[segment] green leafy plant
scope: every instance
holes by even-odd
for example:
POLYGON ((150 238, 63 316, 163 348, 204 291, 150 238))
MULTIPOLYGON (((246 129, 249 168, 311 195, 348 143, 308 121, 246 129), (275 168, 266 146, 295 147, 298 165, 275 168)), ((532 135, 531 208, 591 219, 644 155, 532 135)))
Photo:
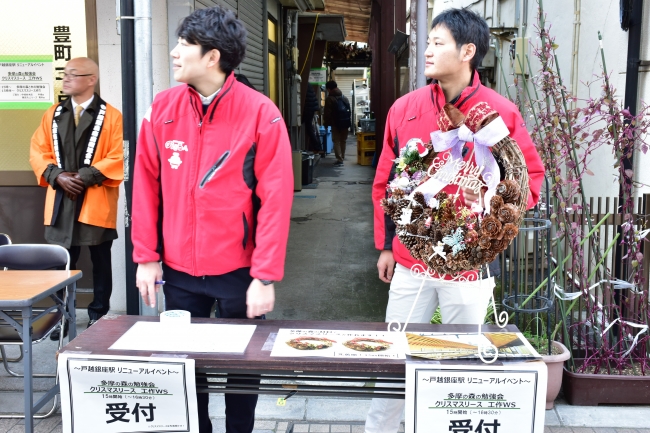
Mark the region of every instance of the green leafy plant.
MULTIPOLYGON (((494 310, 493 305, 491 302, 488 306, 486 314, 484 321, 485 324, 494 324, 494 310)), ((430 321, 431 324, 442 324, 442 316, 440 307, 438 307, 434 313, 430 321)))

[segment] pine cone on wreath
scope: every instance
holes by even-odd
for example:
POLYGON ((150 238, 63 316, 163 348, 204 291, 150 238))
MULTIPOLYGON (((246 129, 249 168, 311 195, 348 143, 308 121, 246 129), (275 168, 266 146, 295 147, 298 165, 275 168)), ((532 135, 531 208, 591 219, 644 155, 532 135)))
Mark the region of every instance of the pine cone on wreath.
POLYGON ((392 215, 397 207, 397 203, 393 200, 386 199, 382 199, 380 203, 381 206, 384 212, 388 215, 392 215))
POLYGON ((428 245, 427 239, 426 239, 422 237, 416 237, 417 241, 414 248, 417 250, 426 249, 427 243, 428 245))
POLYGON ((481 249, 482 250, 489 250, 491 247, 491 239, 486 237, 479 238, 478 245, 481 249))
POLYGON ((409 204, 407 200, 398 200, 400 201, 396 202, 396 207, 395 207, 393 212, 390 216, 393 221, 397 221, 400 220, 402 213, 404 209, 408 208, 408 204, 409 204))
POLYGON ((427 204, 423 195, 421 192, 416 192, 413 196, 413 200, 418 203, 423 207, 427 207, 427 204))
POLYGON ((492 251, 488 254, 486 254, 486 262, 489 263, 493 262, 497 257, 499 253, 497 253, 492 251))
POLYGON ((496 190, 496 194, 502 197, 505 203, 514 203, 518 201, 520 197, 520 188, 517 182, 513 180, 503 180, 497 185, 496 190))
POLYGON ((497 255, 507 248, 510 242, 509 240, 504 239, 501 239, 497 240, 493 240, 492 242, 492 246, 490 250, 488 250, 488 256, 492 257, 492 256, 496 257, 496 255, 497 255))
POLYGON ((502 231, 503 231, 503 235, 502 239, 507 241, 509 243, 517 236, 519 229, 515 224, 511 223, 506 223, 508 224, 504 224, 502 231))
POLYGON ((490 203, 490 210, 492 214, 496 213, 501 207, 504 203, 504 201, 502 197, 498 195, 496 195, 491 198, 490 203))
POLYGON ((498 239, 500 235, 502 227, 502 223, 498 219, 492 215, 487 215, 483 220, 481 224, 481 234, 486 237, 490 239, 498 239))
POLYGON ((405 233, 399 236, 399 238, 400 242, 409 250, 417 245, 417 238, 408 234, 405 233))
POLYGON ((500 207, 495 213, 498 218, 503 224, 512 223, 519 221, 520 213, 521 213, 519 209, 515 204, 507 203, 500 207))

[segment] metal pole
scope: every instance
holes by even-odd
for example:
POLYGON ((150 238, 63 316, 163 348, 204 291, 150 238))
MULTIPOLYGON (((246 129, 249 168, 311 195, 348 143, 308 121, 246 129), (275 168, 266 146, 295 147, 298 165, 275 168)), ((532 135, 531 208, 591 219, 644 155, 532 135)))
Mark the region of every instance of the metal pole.
POLYGON ((427 48, 428 28, 428 0, 417 0, 417 6, 416 49, 417 53, 416 64, 416 87, 419 88, 426 86, 426 78, 424 74, 425 64, 425 52, 427 48))
MULTIPOLYGON (((135 18, 134 35, 135 69, 135 102, 136 124, 137 134, 139 135, 142 120, 151 105, 153 98, 152 57, 152 30, 151 7, 151 0, 134 0, 134 14, 135 18)), ((147 316, 158 316, 158 305, 151 307, 145 305, 140 296, 140 314, 147 316)))
POLYGON ((138 135, 140 131, 141 121, 152 102, 153 98, 152 57, 152 30, 151 7, 151 0, 135 0, 134 4, 135 26, 134 30, 135 60, 136 94, 136 124, 138 135))
MULTIPOLYGON (((131 239, 131 227, 133 164, 135 156, 136 124, 135 104, 134 23, 134 19, 120 19, 119 29, 121 37, 122 101, 123 127, 125 174, 124 182, 126 206, 125 213, 125 242, 127 314, 136 315, 140 314, 139 303, 140 296, 135 284, 136 265, 132 262, 133 246, 131 239)), ((119 16, 134 16, 133 0, 120 0, 119 16)))
POLYGON ((263 3, 263 48, 262 52, 267 54, 263 54, 263 87, 262 91, 267 97, 270 96, 269 77, 269 54, 268 40, 269 42, 268 33, 268 4, 265 0, 263 3))
POLYGON ((410 23, 409 38, 409 91, 417 90, 417 66, 418 60, 417 53, 418 55, 417 46, 417 30, 418 26, 417 19, 417 1, 410 1, 410 14, 409 19, 410 23))
MULTIPOLYGON (((639 82, 639 72, 643 22, 643 0, 634 0, 631 13, 631 19, 629 27, 627 58, 624 105, 633 116, 637 114, 638 104, 639 82)), ((629 272, 628 265, 630 261, 622 259, 623 253, 623 248, 619 243, 616 248, 616 263, 620 263, 616 268, 615 277, 626 280, 629 272)), ((634 170, 634 148, 632 147, 629 152, 629 156, 625 156, 621 162, 626 170, 634 170)), ((619 206, 623 206, 624 194, 625 185, 621 184, 619 191, 619 206)), ((615 291, 615 298, 619 306, 619 291, 615 291)), ((623 235, 620 225, 616 231, 623 235)), ((624 122, 629 124, 629 119, 624 122)))

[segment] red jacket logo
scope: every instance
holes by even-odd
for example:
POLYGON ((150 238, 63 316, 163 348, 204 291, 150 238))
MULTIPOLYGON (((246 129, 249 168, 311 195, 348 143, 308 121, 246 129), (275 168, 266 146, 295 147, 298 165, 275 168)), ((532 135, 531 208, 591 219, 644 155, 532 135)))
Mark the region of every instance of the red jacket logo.
POLYGON ((165 143, 165 148, 170 149, 174 151, 188 151, 188 147, 186 146, 184 142, 177 140, 170 140, 165 143))

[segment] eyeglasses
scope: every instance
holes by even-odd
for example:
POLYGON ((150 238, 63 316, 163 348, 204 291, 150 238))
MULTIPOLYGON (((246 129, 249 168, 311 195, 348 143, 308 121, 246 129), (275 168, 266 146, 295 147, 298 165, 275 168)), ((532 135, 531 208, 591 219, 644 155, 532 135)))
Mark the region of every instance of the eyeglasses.
POLYGON ((61 79, 68 79, 73 80, 79 77, 90 76, 95 75, 93 74, 70 74, 63 72, 62 72, 59 74, 61 79))

